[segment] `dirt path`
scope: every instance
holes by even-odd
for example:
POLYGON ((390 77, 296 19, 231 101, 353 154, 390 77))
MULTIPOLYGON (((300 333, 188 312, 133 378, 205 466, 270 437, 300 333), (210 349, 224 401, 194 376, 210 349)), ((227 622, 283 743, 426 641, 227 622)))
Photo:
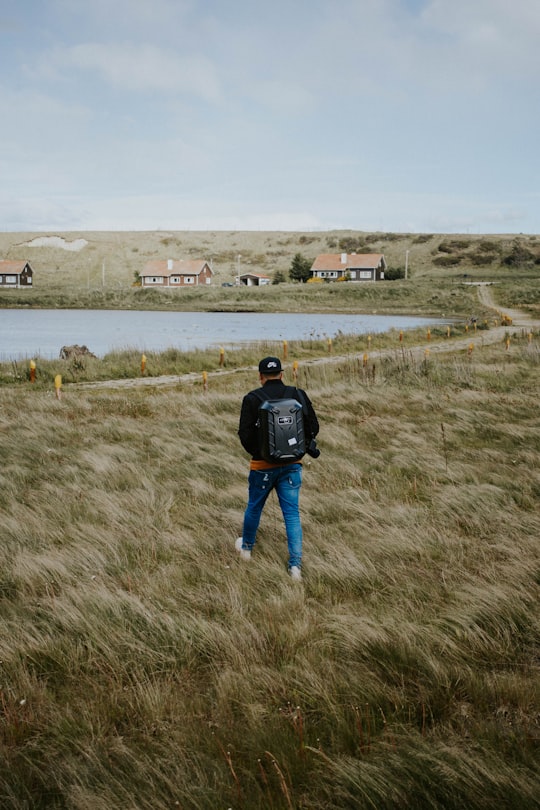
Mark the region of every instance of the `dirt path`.
MULTIPOLYGON (((449 338, 435 342, 423 343, 406 350, 422 357, 427 348, 432 353, 442 353, 450 351, 466 351, 470 345, 476 346, 491 345, 498 342, 503 342, 510 331, 536 329, 540 327, 540 321, 519 310, 505 309, 504 313, 512 319, 512 326, 501 326, 476 332, 472 331, 464 338, 449 338)), ((201 372, 193 372, 181 375, 163 375, 156 377, 108 380, 93 382, 68 384, 68 389, 106 389, 123 390, 144 387, 163 387, 176 385, 180 383, 193 383, 201 380, 201 372)), ((501 311, 493 296, 492 283, 476 283, 479 301, 484 308, 501 311)), ((310 366, 332 362, 339 362, 350 358, 350 355, 330 355, 303 361, 303 365, 310 366)), ((257 374, 257 366, 232 369, 225 369, 208 373, 208 379, 241 372, 250 371, 257 374)), ((395 349, 373 350, 369 355, 370 361, 393 354, 395 349)))

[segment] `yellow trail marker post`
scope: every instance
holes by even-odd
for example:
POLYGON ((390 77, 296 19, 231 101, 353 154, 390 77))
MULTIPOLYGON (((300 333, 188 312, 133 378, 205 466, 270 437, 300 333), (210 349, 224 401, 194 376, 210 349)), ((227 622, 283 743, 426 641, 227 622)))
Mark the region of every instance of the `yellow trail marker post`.
POLYGON ((35 383, 36 369, 36 364, 34 360, 31 360, 29 365, 30 369, 30 379, 31 383, 35 383))
POLYGON ((141 375, 145 374, 146 364, 147 359, 145 354, 142 354, 141 361, 141 375))
POLYGON ((219 362, 220 367, 224 367, 225 351, 223 347, 222 347, 220 347, 219 362))
POLYGON ((62 376, 59 374, 55 376, 54 382, 56 398, 60 400, 61 398, 62 376))
POLYGON ((206 371, 203 371, 202 375, 203 385, 203 390, 206 392, 208 389, 208 375, 206 371))
POLYGON ((287 340, 283 340, 283 357, 285 361, 288 357, 288 344, 287 340))

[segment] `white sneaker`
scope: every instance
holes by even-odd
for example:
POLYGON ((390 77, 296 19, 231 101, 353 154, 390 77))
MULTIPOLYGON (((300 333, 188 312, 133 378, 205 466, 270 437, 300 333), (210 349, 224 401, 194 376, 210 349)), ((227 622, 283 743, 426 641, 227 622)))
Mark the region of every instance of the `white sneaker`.
POLYGON ((300 567, 296 566, 291 566, 289 570, 289 573, 292 579, 298 581, 302 580, 302 576, 300 567))
POLYGON ((251 559, 251 551, 247 549, 242 548, 243 541, 243 537, 238 537, 235 542, 235 549, 240 553, 240 558, 247 561, 251 559))

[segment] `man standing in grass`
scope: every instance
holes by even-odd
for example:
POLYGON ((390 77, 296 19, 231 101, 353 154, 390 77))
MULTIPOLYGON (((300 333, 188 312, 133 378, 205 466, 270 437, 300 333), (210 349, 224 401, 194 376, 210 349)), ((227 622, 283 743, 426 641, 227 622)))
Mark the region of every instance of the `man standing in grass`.
POLYGON ((242 559, 250 560, 263 508, 271 491, 275 489, 282 512, 286 530, 289 556, 288 569, 292 579, 301 580, 302 548, 302 530, 299 511, 299 497, 302 480, 302 465, 300 460, 277 462, 265 460, 261 451, 258 423, 261 401, 295 398, 302 406, 304 428, 308 453, 316 458, 319 454, 314 439, 319 430, 318 420, 308 396, 304 391, 286 386, 282 380, 283 373, 279 357, 265 357, 259 364, 259 377, 262 387, 249 392, 243 399, 238 434, 243 447, 252 456, 248 481, 249 499, 244 515, 242 537, 237 538, 236 547, 242 559))

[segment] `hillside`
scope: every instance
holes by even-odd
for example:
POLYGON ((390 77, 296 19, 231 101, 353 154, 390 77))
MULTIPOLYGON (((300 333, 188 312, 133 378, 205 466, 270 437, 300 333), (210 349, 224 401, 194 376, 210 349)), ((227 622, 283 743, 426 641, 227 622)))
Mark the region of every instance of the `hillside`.
POLYGON ((211 262, 218 282, 232 280, 238 272, 261 272, 272 276, 277 271, 288 272, 292 258, 298 252, 310 259, 323 252, 383 252, 390 268, 404 268, 407 261, 411 276, 425 275, 484 278, 502 269, 538 267, 540 260, 540 240, 539 236, 491 235, 487 236, 422 234, 366 233, 358 231, 285 232, 223 232, 154 231, 140 232, 0 233, 0 258, 28 259, 36 271, 38 284, 66 283, 79 287, 101 287, 105 276, 105 285, 130 285, 149 259, 203 258, 211 262))

